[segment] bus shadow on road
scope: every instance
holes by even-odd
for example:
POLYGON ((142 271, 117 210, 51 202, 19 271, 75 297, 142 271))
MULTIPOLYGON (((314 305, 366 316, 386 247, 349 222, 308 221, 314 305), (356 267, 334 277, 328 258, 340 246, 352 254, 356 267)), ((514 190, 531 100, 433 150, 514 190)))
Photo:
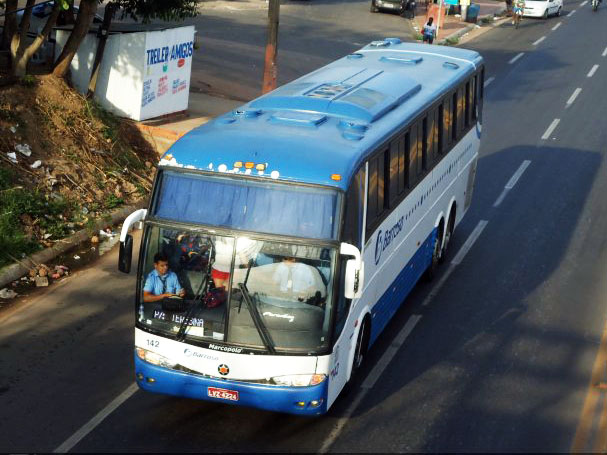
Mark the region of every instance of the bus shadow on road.
MULTIPOLYGON (((597 283, 604 279, 593 265, 599 260, 598 246, 589 239, 600 239, 607 226, 599 211, 596 221, 590 219, 590 211, 600 209, 601 193, 594 187, 603 157, 597 152, 534 145, 515 147, 482 158, 478 168, 497 169, 508 161, 533 160, 524 176, 497 209, 491 206, 495 196, 477 198, 465 221, 458 228, 451 255, 457 252, 480 218, 488 221, 487 227, 461 264, 457 266, 427 307, 420 306, 433 286, 419 283, 371 351, 366 371, 370 371, 412 315, 422 315, 421 320, 354 414, 357 418, 344 431, 333 450, 364 446, 367 436, 363 430, 373 422, 381 422, 382 432, 390 435, 389 444, 378 440, 377 451, 400 449, 418 451, 489 450, 563 451, 569 448, 577 420, 604 322, 600 297, 595 294, 597 283)), ((488 186, 482 183, 476 189, 477 193, 488 186)))

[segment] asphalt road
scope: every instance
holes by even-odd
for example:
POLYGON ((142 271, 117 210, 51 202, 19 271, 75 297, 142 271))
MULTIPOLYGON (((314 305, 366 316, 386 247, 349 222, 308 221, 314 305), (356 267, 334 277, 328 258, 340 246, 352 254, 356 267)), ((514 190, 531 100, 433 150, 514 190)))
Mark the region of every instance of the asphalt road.
MULTIPOLYGON (((605 314, 607 290, 607 209, 607 171, 604 161, 606 137, 607 99, 603 96, 607 67, 607 7, 594 14, 587 3, 566 1, 563 17, 546 21, 526 19, 517 31, 507 23, 465 45, 481 51, 488 67, 482 143, 473 205, 455 235, 450 257, 432 286, 422 283, 414 291, 372 349, 362 372, 367 381, 377 378, 371 387, 340 398, 327 416, 311 419, 137 392, 129 395, 134 378, 132 365, 134 277, 116 272, 116 251, 106 255, 95 265, 0 317, 0 452, 52 451, 68 441, 73 452, 252 452, 320 451, 351 452, 455 451, 470 452, 536 451, 559 452, 604 449, 607 424, 604 390, 591 385, 605 380, 605 314), (103 410, 125 390, 129 397, 110 413, 103 410), (88 432, 70 440, 84 425, 88 432), (105 419, 88 423, 101 411, 105 419)), ((340 55, 334 45, 339 35, 328 21, 323 30, 298 27, 303 39, 320 43, 325 32, 332 46, 317 46, 309 58, 301 61, 301 74, 340 55)), ((238 25, 246 43, 255 31, 248 16, 238 25)), ((381 18, 403 20, 395 16, 372 15, 361 9, 356 24, 381 18)), ((237 80, 240 67, 224 64, 222 70, 237 80)), ((216 9, 208 30, 218 26, 223 14, 216 9)), ((233 62, 246 47, 232 44, 233 62)), ((342 35, 343 50, 351 51, 348 35, 342 35)))

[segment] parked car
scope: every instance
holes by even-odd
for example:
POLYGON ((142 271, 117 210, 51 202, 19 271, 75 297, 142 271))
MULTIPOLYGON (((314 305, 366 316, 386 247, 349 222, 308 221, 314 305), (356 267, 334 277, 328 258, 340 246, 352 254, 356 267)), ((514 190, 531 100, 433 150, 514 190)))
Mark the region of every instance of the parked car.
POLYGON ((414 17, 414 12, 416 4, 414 0, 371 0, 370 12, 389 11, 396 12, 403 17, 412 18, 414 17))
POLYGON ((563 4, 563 0, 525 0, 524 17, 540 17, 546 20, 550 15, 560 16, 563 4))

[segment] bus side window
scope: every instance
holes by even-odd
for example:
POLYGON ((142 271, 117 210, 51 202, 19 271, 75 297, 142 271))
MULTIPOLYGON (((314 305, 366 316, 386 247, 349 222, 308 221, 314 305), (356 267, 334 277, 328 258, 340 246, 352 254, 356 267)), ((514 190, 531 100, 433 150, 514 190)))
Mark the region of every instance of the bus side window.
POLYGON ((391 141, 389 152, 389 189, 390 207, 394 207, 400 193, 399 186, 400 175, 399 174, 399 160, 398 139, 391 141))
POLYGON ((466 124, 465 107, 466 102, 465 89, 465 84, 458 88, 458 118, 459 122, 458 123, 458 139, 462 136, 462 132, 465 128, 466 124))
POLYGON ((431 146, 429 141, 428 149, 432 151, 431 152, 433 161, 438 160, 439 148, 438 137, 439 133, 438 124, 438 111, 435 107, 432 111, 430 118, 430 126, 429 126, 431 134, 431 146))
POLYGON ((424 117, 422 121, 422 137, 421 141, 422 149, 422 156, 423 170, 427 170, 431 168, 432 158, 429 153, 428 142, 430 140, 431 136, 428 126, 428 117, 424 117))
MULTIPOLYGON (((334 340, 338 339, 342 331, 348 316, 349 310, 351 304, 351 300, 344 297, 343 292, 339 292, 339 296, 337 302, 337 306, 335 316, 335 323, 334 340)), ((339 289, 344 289, 345 283, 345 272, 347 259, 343 259, 340 265, 340 269, 339 289)))
POLYGON ((450 121, 451 131, 451 139, 454 143, 457 139, 458 114, 457 91, 452 94, 451 105, 451 117, 450 121))
POLYGON ((444 144, 443 153, 447 153, 451 144, 451 123, 452 119, 451 114, 451 97, 447 97, 444 101, 443 105, 444 119, 443 128, 444 126, 444 144))
POLYGON ((377 159, 373 159, 369 160, 368 194, 367 199, 367 227, 372 225, 377 213, 377 200, 378 178, 377 159))
POLYGON ((465 87, 465 95, 464 99, 465 107, 465 128, 468 128, 470 124, 471 118, 471 84, 471 80, 470 80, 466 82, 465 87))
POLYGON ((444 107, 443 102, 438 106, 437 137, 438 146, 437 148, 439 154, 443 154, 445 146, 445 133, 444 135, 445 130, 444 107))
POLYGON ((477 91, 478 83, 477 85, 478 78, 478 74, 475 74, 471 81, 471 121, 473 122, 477 120, 477 108, 476 110, 477 104, 477 91))
POLYGON ((385 207, 386 186, 385 177, 385 157, 384 159, 385 151, 376 156, 377 166, 378 171, 377 172, 377 206, 376 217, 379 217, 383 211, 385 207))
POLYGON ((408 134, 409 138, 408 157, 409 181, 409 185, 412 186, 417 182, 418 156, 418 142, 417 125, 413 125, 410 130, 408 134))
POLYGON ((417 129, 418 132, 417 137, 417 169, 416 169, 418 177, 423 173, 423 159, 422 154, 423 150, 422 145, 425 141, 424 137, 423 132, 422 122, 417 122, 417 129))
MULTIPOLYGON (((399 176, 398 185, 398 189, 399 195, 404 193, 408 186, 408 178, 406 166, 406 150, 408 150, 406 147, 406 138, 407 137, 403 136, 398 139, 398 172, 399 176)), ((408 138, 408 132, 407 135, 408 138)))

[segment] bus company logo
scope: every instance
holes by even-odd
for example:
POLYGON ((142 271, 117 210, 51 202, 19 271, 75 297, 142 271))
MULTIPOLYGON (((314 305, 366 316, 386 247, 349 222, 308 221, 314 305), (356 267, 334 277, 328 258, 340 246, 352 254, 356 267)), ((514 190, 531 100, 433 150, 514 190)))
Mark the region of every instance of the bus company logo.
POLYGON ((208 345, 208 348, 211 349, 224 352, 235 353, 241 353, 243 350, 243 348, 237 347, 225 346, 213 344, 212 343, 208 345))
POLYGON ((185 357, 191 357, 203 359, 207 360, 216 361, 220 359, 217 357, 202 353, 194 351, 188 348, 186 348, 185 350, 184 348, 184 353, 185 357))
POLYGON ((389 230, 385 231, 379 230, 377 237, 376 243, 375 254, 375 264, 378 265, 380 261, 383 252, 401 232, 403 228, 404 222, 404 217, 401 217, 389 230))
POLYGON ((218 366, 218 372, 223 376, 224 376, 228 375, 229 371, 229 367, 227 365, 223 364, 222 364, 218 366))

